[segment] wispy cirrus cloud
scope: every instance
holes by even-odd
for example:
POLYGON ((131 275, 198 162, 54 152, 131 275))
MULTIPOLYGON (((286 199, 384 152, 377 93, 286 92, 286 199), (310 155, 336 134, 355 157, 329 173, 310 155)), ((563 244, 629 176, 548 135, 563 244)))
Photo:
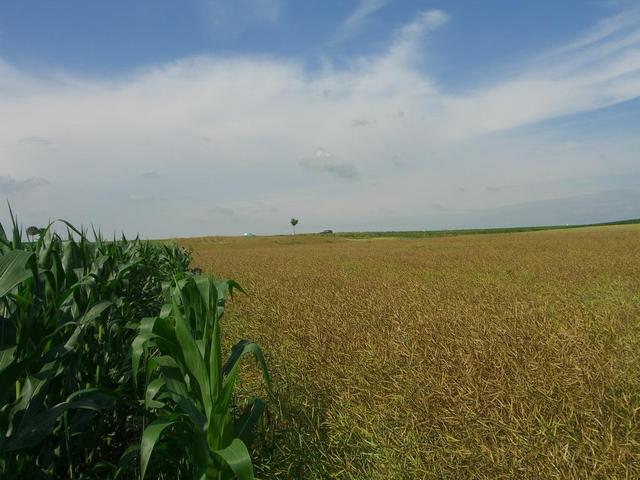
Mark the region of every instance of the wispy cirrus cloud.
POLYGON ((632 33, 637 29, 637 25, 640 20, 640 7, 637 5, 625 9, 620 13, 601 20, 581 36, 568 44, 547 52, 547 56, 562 55, 579 52, 592 46, 600 44, 605 41, 609 41, 620 34, 627 34, 632 33))
POLYGON ((398 30, 395 34, 391 47, 389 55, 400 61, 409 63, 417 59, 413 56, 422 50, 420 48, 420 43, 426 33, 437 29, 449 21, 449 16, 443 11, 436 9, 426 10, 418 14, 415 19, 398 30))
POLYGON ((364 27, 371 18, 379 11, 391 3, 391 0, 360 0, 358 5, 354 11, 346 18, 336 31, 332 39, 333 43, 339 43, 350 39, 356 36, 364 27))

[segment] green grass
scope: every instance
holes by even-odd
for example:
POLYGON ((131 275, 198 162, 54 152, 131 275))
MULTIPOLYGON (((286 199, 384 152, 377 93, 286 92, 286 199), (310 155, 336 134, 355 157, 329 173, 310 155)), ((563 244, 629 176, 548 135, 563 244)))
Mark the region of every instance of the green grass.
POLYGON ((496 228, 472 229, 456 229, 413 231, 381 231, 359 232, 337 232, 333 235, 340 237, 354 239, 383 238, 387 237, 396 238, 423 238, 468 235, 495 234, 527 232, 553 230, 606 226, 640 224, 640 219, 625 220, 601 223, 570 225, 529 226, 496 228))

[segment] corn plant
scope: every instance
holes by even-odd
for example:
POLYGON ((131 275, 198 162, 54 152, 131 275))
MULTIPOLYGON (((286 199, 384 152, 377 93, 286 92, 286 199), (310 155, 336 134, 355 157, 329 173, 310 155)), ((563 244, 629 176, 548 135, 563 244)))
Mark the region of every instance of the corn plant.
MULTIPOLYGON (((1 307, 0 348, 0 386, 0 423, 4 434, 0 439, 0 456, 4 473, 8 478, 30 472, 35 475, 32 449, 41 444, 52 432, 69 439, 75 428, 69 422, 78 418, 69 413, 81 409, 98 410, 111 407, 116 394, 109 389, 98 387, 95 377, 98 373, 95 365, 83 362, 85 368, 73 370, 68 367, 85 353, 82 340, 87 330, 95 327, 113 303, 99 295, 96 279, 104 272, 95 271, 89 276, 90 267, 87 262, 91 254, 71 240, 63 246, 46 228, 44 234, 35 245, 23 245, 15 224, 12 241, 8 241, 3 230, 0 234, 3 254, 0 258, 0 303, 1 307), (60 427, 58 420, 65 415, 64 433, 53 432, 60 427)), ((42 458, 37 468, 52 474, 57 460, 50 450, 38 456, 42 458)))
POLYGON ((141 318, 159 313, 164 300, 163 287, 175 274, 186 270, 191 257, 182 249, 126 239, 105 241, 99 233, 94 232, 95 241, 89 242, 86 233, 65 222, 58 222, 68 233, 66 240, 55 232, 52 225, 42 228, 30 227, 24 240, 16 218, 11 214, 13 227, 8 236, 0 224, 0 478, 69 478, 106 477, 119 474, 118 461, 129 445, 135 442, 145 418, 143 409, 137 406, 131 367, 131 345, 141 318))
POLYGON ((220 325, 225 299, 235 289, 240 289, 234 281, 216 281, 209 275, 183 275, 167 290, 166 301, 159 316, 144 319, 140 324, 137 336, 132 345, 132 370, 136 380, 143 358, 145 375, 144 405, 156 415, 143 432, 140 448, 140 468, 142 478, 147 473, 152 452, 165 431, 165 442, 183 446, 183 456, 187 458, 186 467, 194 479, 253 479, 253 469, 248 450, 243 440, 262 413, 265 404, 258 398, 249 403, 243 414, 236 418, 232 416, 232 397, 240 359, 247 353, 253 353, 268 386, 269 376, 261 349, 254 342, 242 341, 235 345, 226 361, 222 361, 220 325))

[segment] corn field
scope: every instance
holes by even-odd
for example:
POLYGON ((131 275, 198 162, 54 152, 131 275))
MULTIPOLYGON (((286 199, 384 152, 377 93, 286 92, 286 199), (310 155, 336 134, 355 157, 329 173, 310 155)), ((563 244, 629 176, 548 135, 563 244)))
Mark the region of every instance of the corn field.
POLYGON ((253 479, 253 468, 246 443, 266 404, 259 398, 238 399, 234 392, 240 360, 247 354, 253 355, 268 387, 269 377, 261 349, 254 343, 242 340, 234 345, 226 359, 221 346, 221 323, 226 299, 241 286, 232 281, 215 280, 211 275, 189 271, 190 255, 183 247, 124 239, 107 240, 93 230, 93 240, 67 222, 59 221, 44 228, 29 227, 25 235, 12 213, 9 234, 0 224, 0 477, 4 479, 92 478, 253 479))

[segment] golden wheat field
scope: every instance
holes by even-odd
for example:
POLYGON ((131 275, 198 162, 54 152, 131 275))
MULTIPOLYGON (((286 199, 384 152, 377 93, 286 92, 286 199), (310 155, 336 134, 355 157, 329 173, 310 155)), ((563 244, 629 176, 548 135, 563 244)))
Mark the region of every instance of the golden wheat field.
MULTIPOLYGON (((323 236, 232 238, 217 237, 180 240, 194 252, 194 264, 217 275, 238 280, 249 294, 235 296, 225 318, 228 343, 242 336, 259 342, 265 351, 274 380, 263 439, 254 446, 259 478, 330 478, 361 479, 640 478, 640 229, 636 225, 541 232, 415 239, 395 238, 354 240, 323 236)), ((241 387, 250 395, 254 384, 248 375, 241 387)))

